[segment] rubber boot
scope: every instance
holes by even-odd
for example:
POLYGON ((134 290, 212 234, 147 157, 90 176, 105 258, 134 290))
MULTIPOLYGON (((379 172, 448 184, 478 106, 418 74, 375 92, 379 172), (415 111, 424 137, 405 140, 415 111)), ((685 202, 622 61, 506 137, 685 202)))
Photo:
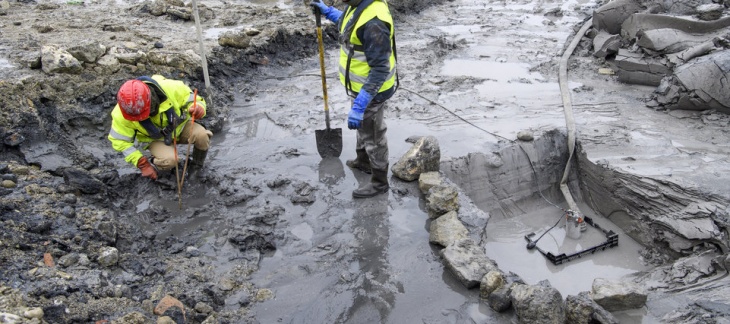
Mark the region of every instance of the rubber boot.
POLYGON ((207 151, 200 150, 196 148, 193 148, 191 164, 192 167, 195 168, 201 169, 204 165, 205 160, 207 155, 207 151))
POLYGON ((188 175, 192 178, 202 179, 206 177, 206 173, 204 169, 204 163, 207 155, 207 151, 205 151, 194 148, 192 154, 188 171, 188 175))
POLYGON ((380 170, 372 169, 372 175, 371 182, 362 187, 357 189, 353 191, 353 198, 367 198, 375 196, 384 193, 388 192, 389 188, 387 176, 387 166, 385 170, 380 170))
POLYGON ((357 155, 356 159, 352 160, 347 160, 346 163, 347 166, 353 169, 357 169, 365 173, 370 174, 372 173, 372 171, 368 155, 364 149, 356 150, 357 155))

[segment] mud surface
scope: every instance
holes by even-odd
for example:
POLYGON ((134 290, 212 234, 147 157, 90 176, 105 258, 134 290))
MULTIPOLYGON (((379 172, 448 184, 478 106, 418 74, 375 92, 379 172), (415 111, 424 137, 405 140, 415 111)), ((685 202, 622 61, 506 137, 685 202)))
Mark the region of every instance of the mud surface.
MULTIPOLYGON (((417 184, 392 178, 390 194, 367 200, 352 200, 350 191, 369 178, 343 164, 354 156, 354 135, 344 124, 350 103, 336 79, 337 59, 333 26, 325 24, 327 73, 333 128, 343 128, 344 150, 340 159, 321 159, 317 153, 314 131, 325 127, 314 24, 309 9, 299 1, 258 0, 247 2, 204 1, 200 4, 211 79, 211 112, 202 123, 215 132, 205 175, 187 179, 179 199, 173 171, 154 183, 142 178, 107 144, 108 118, 119 85, 128 78, 153 73, 179 78, 198 88, 205 88, 194 23, 172 13, 188 8, 190 3, 109 1, 71 2, 10 1, 0 24, 0 65, 2 97, 0 173, 16 185, 0 188, 0 251, 2 300, 0 312, 20 315, 32 308, 42 308, 44 323, 91 323, 103 320, 152 322, 163 314, 180 323, 273 323, 402 323, 416 321, 427 323, 510 323, 515 314, 495 312, 479 298, 479 290, 467 290, 444 268, 436 248, 429 244, 428 219, 417 184), (111 73, 101 62, 87 63, 80 74, 48 73, 37 68, 41 46, 50 44, 69 49, 83 40, 97 42, 119 54, 147 53, 111 73), (248 27, 260 31, 244 49, 218 45, 218 36, 248 27), (154 311, 167 294, 184 306, 154 311), (178 9, 157 15, 157 7, 178 9), (157 54, 169 60, 152 60, 157 54)), ((557 62, 569 38, 599 4, 591 1, 392 1, 396 22, 401 88, 387 106, 391 165, 410 148, 409 136, 433 135, 439 140, 444 171, 460 184, 465 208, 489 212, 490 224, 466 224, 502 270, 514 272, 531 284, 547 279, 565 296, 590 290, 593 278, 618 278, 631 273, 657 290, 647 307, 620 315, 623 323, 694 321, 680 310, 723 318, 729 313, 707 303, 727 303, 720 287, 726 279, 710 273, 682 283, 651 274, 654 268, 678 277, 682 270, 660 268, 705 247, 726 244, 723 215, 727 215, 730 188, 728 116, 717 112, 653 111, 643 105, 653 88, 625 85, 597 72, 601 64, 582 46, 570 62, 569 72, 581 152, 572 184, 583 210, 622 235, 620 248, 557 267, 525 249, 523 235, 550 227, 560 212, 535 192, 542 189, 549 200, 563 204, 557 188, 565 151, 533 157, 540 170, 537 188, 523 157, 505 152, 515 149, 517 132, 529 131, 537 137, 561 137, 566 126, 557 80, 557 62), (717 243, 647 240, 640 223, 697 201, 716 203, 717 243), (457 168, 471 152, 500 157, 510 168, 501 186, 486 190, 455 176, 500 183, 484 173, 457 168), (705 295, 701 286, 682 295, 683 287, 704 282, 705 276, 716 293, 705 295), (672 294, 662 292, 666 287, 678 289, 672 294), (665 248, 672 243, 680 252, 665 248)), ((558 230, 541 242, 544 248, 569 251, 577 246, 558 230)), ((587 235, 578 247, 597 242, 587 235)))

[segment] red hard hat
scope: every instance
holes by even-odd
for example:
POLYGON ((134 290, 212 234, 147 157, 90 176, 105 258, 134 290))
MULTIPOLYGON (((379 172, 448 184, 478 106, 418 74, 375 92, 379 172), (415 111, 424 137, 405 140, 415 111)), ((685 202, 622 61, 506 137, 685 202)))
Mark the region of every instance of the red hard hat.
POLYGON ((147 119, 150 113, 150 88, 140 80, 135 79, 125 82, 119 89, 117 96, 117 102, 125 119, 132 121, 139 121, 147 119))

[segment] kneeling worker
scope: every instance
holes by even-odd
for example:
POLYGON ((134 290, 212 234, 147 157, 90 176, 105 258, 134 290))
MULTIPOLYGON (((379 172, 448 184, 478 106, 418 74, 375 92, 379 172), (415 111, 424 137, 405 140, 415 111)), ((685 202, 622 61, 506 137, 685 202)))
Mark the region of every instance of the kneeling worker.
POLYGON ((112 124, 108 137, 114 149, 124 154, 124 159, 141 170, 142 176, 157 180, 157 169, 169 170, 177 166, 177 155, 172 143, 194 145, 191 164, 191 168, 202 168, 210 143, 211 132, 198 123, 191 122, 191 116, 196 120, 206 116, 206 103, 202 97, 194 95, 190 88, 181 81, 168 79, 160 75, 150 77, 146 76, 124 82, 117 94, 117 104, 112 111, 112 124), (134 145, 135 140, 144 143, 149 143, 145 148, 150 150, 151 158, 145 157, 134 145))

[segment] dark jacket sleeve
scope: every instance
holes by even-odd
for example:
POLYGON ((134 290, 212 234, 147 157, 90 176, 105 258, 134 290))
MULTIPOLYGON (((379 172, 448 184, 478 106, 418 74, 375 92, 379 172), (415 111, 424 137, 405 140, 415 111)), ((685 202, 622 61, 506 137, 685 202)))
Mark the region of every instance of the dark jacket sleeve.
POLYGON ((390 65, 389 60, 392 50, 392 45, 390 35, 390 25, 374 17, 362 27, 358 31, 358 37, 362 40, 363 48, 368 64, 371 69, 366 81, 361 91, 367 91, 374 99, 380 88, 386 80, 390 72, 390 65))

